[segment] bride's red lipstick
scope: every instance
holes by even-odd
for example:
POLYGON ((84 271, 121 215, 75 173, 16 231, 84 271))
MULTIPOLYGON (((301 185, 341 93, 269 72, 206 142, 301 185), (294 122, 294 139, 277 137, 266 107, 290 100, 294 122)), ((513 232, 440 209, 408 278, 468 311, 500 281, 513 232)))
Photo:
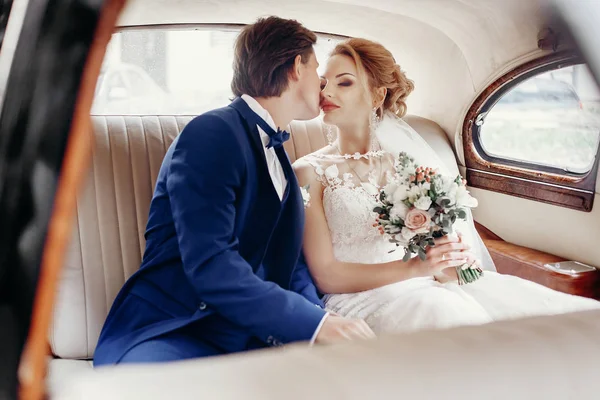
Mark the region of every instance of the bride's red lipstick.
POLYGON ((329 112, 334 110, 340 108, 339 106, 332 102, 327 100, 323 100, 320 105, 321 109, 325 112, 329 112))

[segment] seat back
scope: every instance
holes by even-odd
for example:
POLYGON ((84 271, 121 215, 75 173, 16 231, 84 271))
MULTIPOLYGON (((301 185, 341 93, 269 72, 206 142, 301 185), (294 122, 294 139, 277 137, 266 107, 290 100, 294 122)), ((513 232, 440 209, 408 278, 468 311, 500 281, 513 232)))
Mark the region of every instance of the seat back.
MULTIPOLYGON (((77 200, 77 215, 66 262, 64 266, 56 302, 54 319, 49 338, 53 354, 57 357, 68 359, 92 359, 103 323, 114 299, 127 278, 139 268, 145 245, 144 234, 151 198, 163 157, 171 143, 192 118, 191 116, 93 116, 93 153, 89 176, 77 200)), ((327 142, 322 124, 319 119, 305 122, 293 122, 289 128, 293 138, 284 145, 292 162, 301 157, 325 146, 327 142)), ((406 117, 407 122, 413 125, 444 159, 450 165, 457 169, 455 159, 446 135, 438 125, 431 121, 416 117, 406 117)))

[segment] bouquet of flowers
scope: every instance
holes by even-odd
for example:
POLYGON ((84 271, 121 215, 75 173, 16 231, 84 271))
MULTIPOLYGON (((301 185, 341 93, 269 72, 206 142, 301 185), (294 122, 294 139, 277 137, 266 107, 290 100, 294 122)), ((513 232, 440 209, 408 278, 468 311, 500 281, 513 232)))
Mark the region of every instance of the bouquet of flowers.
MULTIPOLYGON (((378 215, 377 224, 381 233, 389 236, 391 242, 398 246, 403 245, 405 253, 403 260, 408 262, 415 253, 424 261, 427 247, 435 246, 434 239, 453 233, 453 226, 457 219, 467 220, 467 209, 477 207, 477 200, 468 193, 465 180, 460 176, 453 178, 439 174, 436 170, 417 165, 412 157, 403 152, 399 156, 395 164, 396 173, 390 183, 381 190, 378 196, 379 203, 374 210, 378 215)), ((456 268, 460 284, 473 282, 484 274, 481 268, 467 264, 456 268)))

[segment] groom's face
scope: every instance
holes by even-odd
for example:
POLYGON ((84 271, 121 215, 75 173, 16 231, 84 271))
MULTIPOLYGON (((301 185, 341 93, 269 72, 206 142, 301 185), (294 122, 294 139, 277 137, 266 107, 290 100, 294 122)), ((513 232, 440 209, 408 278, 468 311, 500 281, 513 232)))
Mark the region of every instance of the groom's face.
POLYGON ((320 78, 317 72, 319 66, 314 52, 311 52, 308 62, 298 64, 297 97, 299 102, 298 107, 298 115, 293 119, 302 120, 309 120, 317 117, 320 112, 319 101, 320 103, 320 78))

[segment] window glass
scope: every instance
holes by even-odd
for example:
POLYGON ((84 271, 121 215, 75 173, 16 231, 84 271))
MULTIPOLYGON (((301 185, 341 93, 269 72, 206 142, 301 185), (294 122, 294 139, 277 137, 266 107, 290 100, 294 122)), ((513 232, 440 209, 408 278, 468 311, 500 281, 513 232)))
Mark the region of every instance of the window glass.
POLYGON ((594 161, 598 147, 600 127, 600 93, 586 65, 574 65, 543 73, 520 82, 502 96, 484 117, 480 130, 480 141, 484 150, 488 155, 509 160, 559 168, 572 173, 585 173, 589 171, 594 161))
MULTIPOLYGON (((211 109, 227 105, 232 97, 230 86, 232 77, 233 47, 238 33, 237 29, 197 29, 161 29, 125 30, 114 34, 109 44, 97 86, 92 112, 96 115, 124 115, 128 114, 141 115, 196 115, 211 109), (125 86, 115 86, 113 78, 109 79, 114 74, 121 79, 125 86)), ((323 35, 319 37, 315 50, 322 71, 328 54, 341 39, 323 35)))

